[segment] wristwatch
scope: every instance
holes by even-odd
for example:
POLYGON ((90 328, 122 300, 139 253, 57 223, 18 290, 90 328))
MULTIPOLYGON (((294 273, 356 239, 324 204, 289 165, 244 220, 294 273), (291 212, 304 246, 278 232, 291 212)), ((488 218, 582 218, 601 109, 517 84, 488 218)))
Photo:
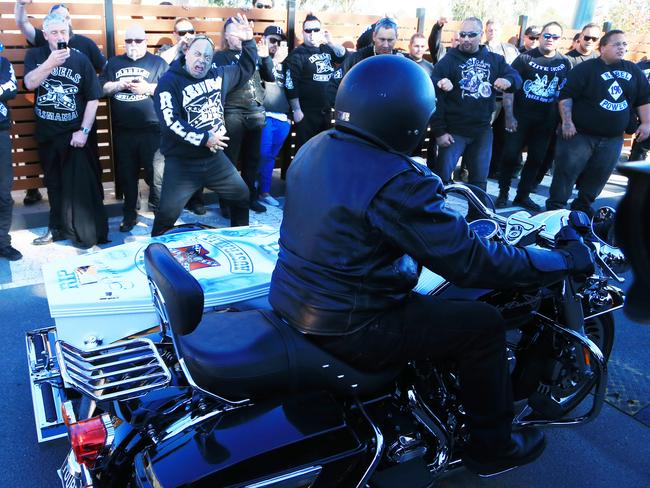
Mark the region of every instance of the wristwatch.
POLYGON ((84 135, 88 135, 90 133, 91 129, 89 128, 81 127, 81 129, 80 129, 84 135))

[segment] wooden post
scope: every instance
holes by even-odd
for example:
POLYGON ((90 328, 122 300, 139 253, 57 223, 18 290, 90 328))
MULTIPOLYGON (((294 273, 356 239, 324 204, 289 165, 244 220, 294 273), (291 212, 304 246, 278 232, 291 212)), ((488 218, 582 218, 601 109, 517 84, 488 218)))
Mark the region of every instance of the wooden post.
POLYGON ((113 0, 104 0, 105 22, 105 27, 106 49, 107 59, 116 55, 115 42, 113 0))
POLYGON ((518 21, 520 28, 519 33, 518 46, 519 48, 523 46, 523 42, 524 34, 526 30, 528 21, 528 17, 525 15, 520 15, 518 21))
POLYGON ((602 28, 603 32, 607 32, 611 30, 612 30, 612 22, 610 21, 605 21, 602 28))
POLYGON ((421 34, 423 34, 424 33, 426 8, 417 8, 416 10, 417 24, 417 32, 421 34))
POLYGON ((286 4, 287 8, 287 37, 289 52, 295 47, 295 32, 294 25, 295 27, 296 5, 296 0, 287 0, 286 4))

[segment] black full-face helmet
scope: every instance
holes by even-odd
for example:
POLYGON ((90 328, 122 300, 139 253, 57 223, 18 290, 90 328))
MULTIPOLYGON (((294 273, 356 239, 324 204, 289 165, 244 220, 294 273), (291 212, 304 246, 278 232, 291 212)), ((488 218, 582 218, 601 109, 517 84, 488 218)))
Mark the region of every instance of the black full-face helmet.
POLYGON ((345 75, 338 89, 335 104, 335 123, 336 127, 359 135, 383 147, 405 154, 410 154, 421 140, 436 106, 435 92, 432 82, 423 69, 414 62, 404 57, 395 55, 376 55, 362 61, 356 65, 345 75))

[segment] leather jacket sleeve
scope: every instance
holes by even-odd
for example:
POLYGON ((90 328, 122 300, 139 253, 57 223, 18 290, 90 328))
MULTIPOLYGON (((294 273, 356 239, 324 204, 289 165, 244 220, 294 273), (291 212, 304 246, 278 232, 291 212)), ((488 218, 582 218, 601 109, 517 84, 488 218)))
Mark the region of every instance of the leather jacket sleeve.
POLYGON ((538 285, 561 279, 567 272, 568 265, 562 253, 538 249, 524 249, 483 239, 470 230, 464 218, 446 205, 442 183, 439 178, 425 168, 421 172, 407 171, 390 180, 375 197, 368 208, 367 217, 372 225, 380 231, 383 236, 418 262, 458 286, 482 288, 508 288, 538 285))

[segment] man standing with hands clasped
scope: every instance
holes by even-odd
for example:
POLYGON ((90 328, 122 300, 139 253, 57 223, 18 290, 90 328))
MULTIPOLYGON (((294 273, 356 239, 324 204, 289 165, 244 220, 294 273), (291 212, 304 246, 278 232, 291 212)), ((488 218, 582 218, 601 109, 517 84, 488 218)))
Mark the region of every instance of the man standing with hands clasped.
POLYGON ((246 84, 255 71, 257 56, 252 28, 244 15, 238 14, 233 20, 229 34, 242 40, 242 53, 238 64, 234 65, 212 68, 215 45, 209 37, 200 35, 193 38, 184 55, 172 63, 169 69, 158 82, 154 100, 162 132, 161 151, 165 158, 165 168, 159 209, 154 220, 152 236, 160 235, 172 227, 191 195, 202 186, 212 190, 231 203, 231 226, 247 226, 249 221, 249 190, 233 165, 223 153, 229 139, 225 134, 224 109, 223 101, 229 92, 236 90, 246 84))
POLYGON ((480 19, 471 17, 462 22, 459 33, 460 43, 458 47, 449 49, 446 55, 434 67, 432 78, 437 90, 439 104, 438 109, 434 115, 431 126, 440 150, 434 169, 444 183, 450 183, 454 169, 462 155, 469 172, 469 183, 485 190, 492 149, 492 132, 490 123, 495 104, 496 91, 513 92, 521 87, 522 80, 518 73, 508 65, 502 55, 491 52, 484 46, 479 45, 483 29, 480 19))
POLYGON ((149 209, 156 209, 159 202, 162 179, 162 168, 154 168, 154 156, 160 145, 160 127, 153 103, 153 95, 159 79, 168 70, 168 65, 162 58, 147 52, 147 39, 144 29, 137 24, 128 28, 125 34, 125 54, 113 57, 109 61, 100 79, 104 95, 111 96, 111 116, 115 159, 121 186, 124 194, 123 215, 120 231, 125 232, 131 231, 137 222, 138 184, 140 167, 145 169, 145 180, 149 187, 149 209))

